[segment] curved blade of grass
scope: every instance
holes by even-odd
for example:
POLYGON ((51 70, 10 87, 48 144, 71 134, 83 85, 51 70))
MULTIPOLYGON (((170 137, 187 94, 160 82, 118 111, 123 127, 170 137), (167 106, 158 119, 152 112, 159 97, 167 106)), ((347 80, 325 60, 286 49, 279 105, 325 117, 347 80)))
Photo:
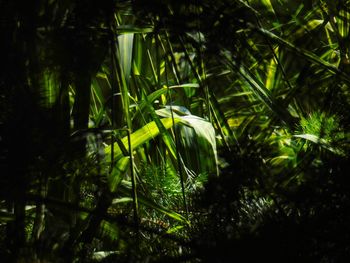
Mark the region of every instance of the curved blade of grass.
MULTIPOLYGON (((141 128, 131 134, 131 136, 132 148, 135 149, 143 144, 148 141, 154 138, 160 134, 160 131, 155 121, 151 121, 153 122, 148 123, 141 128)), ((172 125, 180 122, 179 118, 175 118, 173 123, 172 118, 162 118, 164 119, 160 119, 160 121, 165 129, 168 129, 174 126, 172 125)), ((117 143, 115 143, 114 146, 114 152, 115 160, 117 160, 123 157, 124 156, 121 149, 119 147, 117 143)), ((110 145, 105 148, 105 152, 107 156, 112 153, 111 152, 111 147, 110 145)), ((125 137, 122 140, 123 145, 124 143, 125 148, 128 148, 128 139, 129 138, 125 137)))
MULTIPOLYGON (((157 115, 155 110, 151 103, 148 100, 146 95, 145 97, 146 107, 152 118, 156 124, 159 130, 163 140, 169 151, 174 160, 176 160, 176 149, 175 144, 173 139, 167 130, 167 129, 161 121, 161 120, 158 115, 157 115)), ((173 125, 175 125, 175 121, 173 121, 173 125)))

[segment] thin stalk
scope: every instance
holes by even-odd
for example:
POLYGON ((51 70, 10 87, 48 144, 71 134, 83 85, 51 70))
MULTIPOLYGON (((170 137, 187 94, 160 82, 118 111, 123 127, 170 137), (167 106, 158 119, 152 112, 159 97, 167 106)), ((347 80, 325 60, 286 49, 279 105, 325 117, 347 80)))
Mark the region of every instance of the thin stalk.
MULTIPOLYGON (((152 74, 156 82, 158 82, 158 78, 154 65, 151 54, 149 48, 147 48, 147 56, 149 60, 151 66, 152 74)), ((145 38, 142 34, 143 40, 145 43, 145 38)))
POLYGON ((130 170, 132 185, 132 195, 133 201, 134 217, 134 221, 136 229, 136 233, 139 233, 139 225, 138 206, 137 191, 137 187, 136 178, 134 170, 133 153, 132 145, 131 140, 131 133, 130 129, 127 129, 128 143, 129 152, 130 164, 130 170))
MULTIPOLYGON (((179 75, 180 77, 179 71, 176 65, 176 62, 172 46, 169 39, 168 33, 167 32, 165 33, 166 37, 166 41, 170 51, 169 53, 172 61, 172 67, 175 78, 178 85, 180 84, 180 82, 179 75)), ((163 48, 165 52, 165 48, 163 46, 163 48)))
MULTIPOLYGON (((110 48, 111 56, 112 68, 111 66, 112 77, 111 90, 112 88, 111 105, 111 123, 112 129, 115 129, 116 109, 115 101, 114 97, 117 92, 117 87, 115 79, 116 74, 115 65, 115 60, 113 55, 116 51, 115 49, 115 45, 116 41, 114 35, 114 31, 112 27, 112 25, 109 26, 111 27, 110 34, 110 48)), ((111 136, 111 161, 110 170, 111 172, 114 165, 114 134, 112 131, 111 136)))

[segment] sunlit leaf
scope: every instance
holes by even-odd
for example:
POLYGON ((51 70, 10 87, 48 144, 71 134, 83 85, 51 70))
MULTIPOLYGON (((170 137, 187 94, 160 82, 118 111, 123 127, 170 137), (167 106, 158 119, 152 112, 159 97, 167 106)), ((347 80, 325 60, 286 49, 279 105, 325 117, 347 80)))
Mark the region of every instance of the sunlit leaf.
MULTIPOLYGON (((152 121, 136 131, 131 134, 131 142, 133 149, 135 149, 143 144, 148 141, 154 138, 160 134, 160 132, 155 122, 153 121, 152 121)), ((160 120, 161 122, 164 126, 164 128, 168 129, 172 127, 174 123, 178 123, 180 120, 177 118, 174 119, 170 118, 165 118, 160 120)), ((114 155, 116 160, 120 159, 123 155, 122 152, 118 146, 116 142, 114 146, 115 150, 114 155)), ((128 137, 123 137, 122 141, 126 149, 128 149, 128 137)), ((105 151, 106 155, 109 156, 111 152, 111 146, 106 146, 105 151)))

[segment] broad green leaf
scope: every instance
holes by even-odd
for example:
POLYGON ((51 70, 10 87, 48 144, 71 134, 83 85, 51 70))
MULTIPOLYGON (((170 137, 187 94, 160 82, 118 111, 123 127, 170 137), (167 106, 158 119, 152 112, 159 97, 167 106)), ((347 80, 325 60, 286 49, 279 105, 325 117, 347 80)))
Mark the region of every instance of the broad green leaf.
POLYGON ((133 52, 133 46, 134 34, 132 33, 126 33, 128 34, 123 34, 118 36, 118 44, 119 56, 119 60, 126 84, 128 85, 130 77, 132 60, 133 52))
MULTIPOLYGON (((195 144, 199 151, 199 159, 200 163, 198 172, 203 173, 204 172, 214 173, 218 174, 218 170, 217 165, 218 164, 216 148, 216 142, 215 131, 211 123, 197 116, 191 115, 181 117, 183 123, 190 127, 180 127, 180 134, 186 149, 188 147, 192 148, 191 145, 195 144), (192 128, 194 132, 193 135, 192 128), (208 169, 208 171, 205 170, 208 169)), ((189 158, 191 163, 196 162, 196 158, 195 154, 190 152, 189 158)))
POLYGON ((181 122, 182 126, 178 126, 178 128, 180 139, 184 148, 184 152, 181 153, 187 164, 192 168, 196 168, 196 173, 209 172, 217 173, 217 165, 216 142, 215 131, 211 123, 204 119, 194 115, 191 115, 189 111, 185 107, 173 106, 155 111, 161 116, 166 117, 171 116, 171 114, 181 122), (170 113, 172 109, 173 113, 170 113))
MULTIPOLYGON (((148 123, 141 128, 131 134, 131 140, 132 148, 135 149, 143 144, 148 141, 154 138, 160 134, 160 132, 154 120, 153 122, 148 123)), ((160 120, 165 129, 168 129, 174 126, 172 125, 180 122, 179 118, 174 118, 174 120, 171 118, 164 118, 160 120)), ((115 143, 114 146, 115 151, 114 154, 115 160, 119 160, 123 156, 122 152, 117 143, 115 143)), ((127 150, 128 148, 128 139, 129 138, 125 137, 121 140, 127 150)), ((109 156, 111 152, 111 146, 107 146, 105 149, 106 156, 109 156)))

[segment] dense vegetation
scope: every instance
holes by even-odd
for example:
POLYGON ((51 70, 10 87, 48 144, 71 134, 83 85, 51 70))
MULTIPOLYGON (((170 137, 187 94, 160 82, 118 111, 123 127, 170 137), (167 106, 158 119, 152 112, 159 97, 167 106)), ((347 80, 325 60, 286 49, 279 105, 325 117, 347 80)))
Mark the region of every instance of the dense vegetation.
POLYGON ((350 1, 327 0, 291 1, 283 0, 159 1, 67 0, 0 1, 1 54, 0 87, 1 162, 0 189, 0 262, 335 262, 347 262, 350 258, 350 144, 349 140, 350 124, 350 1))

